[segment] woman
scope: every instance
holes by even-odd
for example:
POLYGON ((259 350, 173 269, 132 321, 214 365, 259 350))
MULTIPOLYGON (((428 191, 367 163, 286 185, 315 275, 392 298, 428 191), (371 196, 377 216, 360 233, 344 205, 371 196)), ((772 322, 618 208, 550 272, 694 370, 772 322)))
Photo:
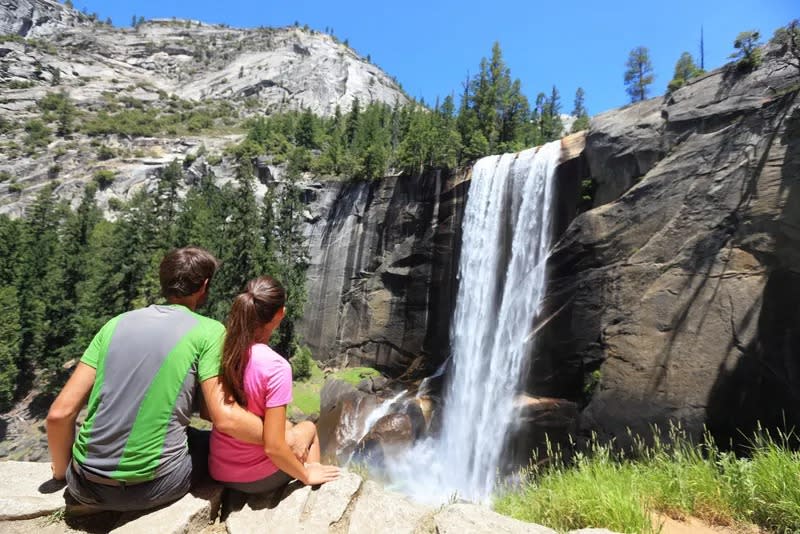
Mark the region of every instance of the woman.
POLYGON ((242 442, 213 428, 211 436, 209 466, 211 476, 231 488, 248 493, 259 493, 275 490, 295 478, 308 485, 321 484, 338 478, 339 470, 336 466, 321 465, 319 444, 314 423, 306 422, 293 426, 286 421, 286 407, 292 400, 292 377, 289 362, 265 345, 285 315, 285 291, 279 282, 266 275, 249 282, 245 291, 234 299, 228 320, 222 359, 222 383, 228 395, 264 420, 263 442, 261 446, 242 442))

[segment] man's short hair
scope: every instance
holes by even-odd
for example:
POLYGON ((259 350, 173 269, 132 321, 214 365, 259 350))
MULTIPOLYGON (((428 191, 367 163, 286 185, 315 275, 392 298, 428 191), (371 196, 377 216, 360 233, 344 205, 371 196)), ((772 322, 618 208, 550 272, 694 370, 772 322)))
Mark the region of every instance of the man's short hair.
POLYGON ((189 246, 171 251, 163 259, 160 264, 159 273, 162 294, 165 298, 172 297, 183 297, 191 295, 201 289, 204 281, 211 280, 219 265, 219 261, 209 252, 203 248, 189 246))

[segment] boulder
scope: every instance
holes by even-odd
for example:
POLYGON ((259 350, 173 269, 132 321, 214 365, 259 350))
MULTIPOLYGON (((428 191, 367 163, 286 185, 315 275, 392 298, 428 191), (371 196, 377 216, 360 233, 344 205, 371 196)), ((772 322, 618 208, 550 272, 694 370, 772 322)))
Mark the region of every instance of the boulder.
POLYGON ((65 507, 64 494, 65 483, 53 480, 49 463, 7 461, 9 462, 0 462, 0 521, 31 518, 48 515, 65 507))
POLYGON ((550 448, 558 448, 568 452, 571 447, 571 440, 578 429, 579 405, 575 402, 566 399, 545 397, 535 397, 527 395, 518 395, 514 403, 516 411, 510 438, 505 470, 509 472, 520 466, 527 466, 531 460, 543 458, 548 453, 550 448))
POLYGON ((178 501, 153 511, 123 514, 116 526, 111 532, 115 534, 140 534, 154 532, 169 534, 180 534, 199 531, 206 527, 216 519, 220 508, 222 487, 216 484, 210 484, 193 490, 178 501))
POLYGON ((314 488, 294 483, 278 495, 252 496, 240 510, 231 511, 226 520, 227 531, 231 534, 259 533, 272 531, 290 534, 325 532, 334 527, 342 520, 349 505, 362 484, 361 478, 353 473, 344 473, 339 480, 314 488))
POLYGON ((461 534, 465 533, 486 534, 556 534, 555 530, 539 525, 525 522, 501 515, 486 507, 474 504, 462 503, 447 505, 439 512, 433 518, 437 534, 461 534))
POLYGON ((349 534, 412 534, 417 532, 417 528, 431 513, 431 508, 413 502, 403 495, 386 491, 377 483, 370 481, 364 481, 360 495, 352 511, 347 529, 343 531, 349 534))

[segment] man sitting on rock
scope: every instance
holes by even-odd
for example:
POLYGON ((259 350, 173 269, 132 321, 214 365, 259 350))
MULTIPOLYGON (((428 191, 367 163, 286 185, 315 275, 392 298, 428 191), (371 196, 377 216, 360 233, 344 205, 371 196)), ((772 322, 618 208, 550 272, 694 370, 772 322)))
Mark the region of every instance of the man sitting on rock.
POLYGON ((47 431, 54 479, 67 481, 69 492, 79 503, 103 510, 129 511, 155 507, 182 497, 191 487, 194 455, 196 469, 206 470, 208 444, 192 432, 187 433, 198 381, 211 421, 222 431, 243 441, 261 444, 263 423, 257 416, 226 400, 219 380, 221 351, 225 330, 220 322, 196 314, 195 310, 205 302, 218 262, 209 252, 199 248, 187 247, 170 252, 161 262, 159 274, 162 292, 168 304, 151 306, 121 314, 104 325, 86 350, 72 375, 52 405, 47 418, 47 431), (88 413, 75 439, 75 421, 88 397, 88 413))

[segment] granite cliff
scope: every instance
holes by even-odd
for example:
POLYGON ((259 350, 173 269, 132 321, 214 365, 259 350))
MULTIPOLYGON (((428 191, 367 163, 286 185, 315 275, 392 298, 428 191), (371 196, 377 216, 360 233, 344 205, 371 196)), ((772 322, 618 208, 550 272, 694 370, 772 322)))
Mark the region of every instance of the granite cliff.
POLYGON ((547 303, 555 315, 542 332, 539 354, 529 380, 529 389, 539 394, 576 399, 586 403, 579 417, 580 430, 624 439, 627 428, 646 434, 650 425, 678 421, 693 436, 700 436, 705 424, 718 438, 740 438, 760 421, 768 426, 800 423, 798 358, 800 260, 798 184, 800 179, 800 72, 783 58, 784 49, 769 48, 763 66, 745 74, 731 66, 708 73, 669 95, 601 114, 592 120, 583 155, 589 177, 596 184, 595 208, 578 216, 564 233, 549 260, 551 274, 547 303))

